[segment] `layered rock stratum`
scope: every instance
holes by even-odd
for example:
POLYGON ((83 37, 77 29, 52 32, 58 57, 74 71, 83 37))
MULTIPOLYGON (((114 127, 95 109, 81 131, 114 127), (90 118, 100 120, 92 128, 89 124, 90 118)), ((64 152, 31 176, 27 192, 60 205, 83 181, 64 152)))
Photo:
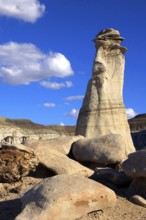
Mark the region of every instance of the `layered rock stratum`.
POLYGON ((39 124, 34 123, 30 120, 22 119, 10 119, 2 117, 0 117, 0 142, 3 143, 7 143, 11 144, 16 143, 20 143, 24 144, 29 141, 32 140, 38 140, 43 139, 41 140, 46 140, 59 137, 62 136, 70 136, 74 135, 74 127, 72 126, 61 126, 53 125, 47 126, 39 124))

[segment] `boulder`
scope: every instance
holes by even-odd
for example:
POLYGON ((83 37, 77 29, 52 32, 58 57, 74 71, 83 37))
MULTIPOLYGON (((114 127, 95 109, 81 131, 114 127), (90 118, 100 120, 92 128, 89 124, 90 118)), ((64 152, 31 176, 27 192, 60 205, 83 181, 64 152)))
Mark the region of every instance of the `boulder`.
POLYGON ((146 149, 142 149, 144 150, 140 150, 136 152, 129 154, 128 159, 126 160, 122 163, 122 167, 124 171, 128 176, 136 178, 141 177, 145 177, 146 179, 146 149))
POLYGON ((69 154, 72 144, 76 141, 82 138, 84 138, 84 137, 79 135, 79 136, 62 137, 55 138, 48 140, 42 140, 36 141, 28 145, 29 146, 34 149, 39 146, 40 146, 44 145, 42 146, 46 148, 54 149, 65 155, 69 154))
POLYGON ((39 145, 35 145, 34 152, 35 154, 38 158, 40 163, 47 168, 56 174, 70 174, 68 175, 75 174, 79 174, 87 177, 92 175, 93 173, 93 171, 83 166, 79 163, 71 159, 62 153, 61 154, 58 150, 48 147, 48 145, 44 145, 38 144, 39 145))
POLYGON ((92 77, 89 81, 84 99, 79 114, 76 127, 76 135, 82 135, 88 138, 94 138, 98 137, 102 135, 113 134, 120 134, 124 139, 123 151, 125 151, 126 156, 130 153, 135 151, 131 137, 130 132, 129 126, 127 121, 127 117, 123 101, 123 85, 124 73, 125 59, 124 54, 127 50, 126 48, 120 45, 123 39, 120 35, 119 31, 109 28, 101 31, 94 40, 95 45, 96 49, 95 58, 93 65, 92 72, 92 77))
POLYGON ((45 179, 40 183, 25 193, 21 198, 22 204, 22 209, 23 207, 22 213, 17 216, 15 220, 32 220, 30 219, 39 220, 73 220, 80 217, 85 214, 95 211, 104 209, 115 205, 117 199, 114 192, 108 188, 92 180, 87 179, 87 178, 76 175, 59 175, 54 177, 45 179))
POLYGON ((35 155, 32 154, 24 151, 8 149, 1 149, 0 152, 0 182, 9 183, 14 182, 19 180, 24 176, 29 175, 27 174, 31 171, 34 171, 39 162, 35 155))
POLYGON ((79 140, 74 143, 72 147, 72 151, 74 158, 78 161, 84 161, 95 162, 99 164, 105 165, 118 163, 122 161, 126 158, 125 149, 125 144, 124 140, 122 136, 118 134, 108 134, 110 135, 105 135, 98 138, 86 138, 79 140))

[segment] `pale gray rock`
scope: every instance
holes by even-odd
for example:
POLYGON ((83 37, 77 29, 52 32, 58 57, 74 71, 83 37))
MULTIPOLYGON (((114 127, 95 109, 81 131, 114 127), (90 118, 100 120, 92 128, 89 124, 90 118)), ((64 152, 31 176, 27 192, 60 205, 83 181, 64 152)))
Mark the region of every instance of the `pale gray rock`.
POLYGON ((132 196, 131 196, 129 200, 133 203, 141 206, 146 208, 146 200, 142 197, 138 195, 134 195, 132 196))
POLYGON ((48 144, 42 144, 42 145, 38 143, 38 144, 33 146, 34 148, 34 153, 37 157, 38 158, 40 163, 47 168, 56 174, 66 174, 70 175, 73 174, 77 174, 85 176, 91 176, 93 173, 93 171, 83 166, 79 163, 71 159, 62 153, 55 149, 48 147, 48 144))
POLYGON ((25 193, 21 198, 23 209, 22 213, 17 216, 15 220, 73 220, 93 211, 102 210, 108 207, 114 206, 117 200, 116 196, 114 192, 108 188, 92 180, 87 179, 87 178, 76 175, 69 175, 71 176, 63 175, 59 175, 54 177, 45 179, 40 183, 25 193))
POLYGON ((146 178, 146 149, 142 149, 144 150, 140 150, 136 152, 129 154, 128 159, 126 160, 122 163, 122 167, 124 171, 128 176, 136 178, 141 177, 142 177, 146 178))
POLYGON ((77 122, 76 131, 76 135, 82 135, 89 138, 94 138, 102 135, 111 134, 119 134, 124 137, 125 146, 124 144, 125 158, 130 153, 135 151, 131 137, 125 109, 123 102, 123 95, 122 97, 123 90, 124 68, 125 62, 124 53, 128 50, 120 45, 120 44, 123 39, 120 35, 119 31, 110 28, 100 32, 96 37, 94 41, 95 43, 96 51, 95 58, 92 71, 92 77, 89 81, 86 92, 81 109, 80 110, 77 122))
POLYGON ((125 158, 125 148, 126 148, 125 144, 124 139, 121 135, 115 134, 108 134, 110 135, 105 135, 98 138, 87 138, 81 139, 75 142, 72 147, 72 151, 74 158, 78 161, 84 161, 95 162, 99 164, 105 165, 118 163, 124 160, 125 158))

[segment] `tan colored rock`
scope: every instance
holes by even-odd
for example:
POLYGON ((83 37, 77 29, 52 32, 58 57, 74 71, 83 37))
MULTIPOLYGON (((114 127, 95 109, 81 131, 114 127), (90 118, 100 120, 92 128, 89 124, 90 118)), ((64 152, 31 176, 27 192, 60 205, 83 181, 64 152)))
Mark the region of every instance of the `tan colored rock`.
POLYGON ((76 134, 86 136, 84 137, 92 138, 108 134, 120 134, 124 139, 126 147, 125 150, 127 155, 130 153, 135 151, 130 134, 129 126, 127 120, 125 108, 123 102, 122 92, 123 90, 123 85, 124 71, 125 59, 123 54, 128 50, 120 45, 120 44, 123 39, 118 31, 113 29, 107 29, 100 32, 96 37, 94 41, 96 48, 96 53, 92 71, 93 72, 92 77, 89 81, 87 88, 85 97, 81 108, 79 114, 76 129, 76 134))
POLYGON ((39 146, 41 147, 43 144, 43 147, 52 149, 56 150, 61 153, 67 155, 70 151, 72 144, 76 141, 85 137, 81 136, 71 136, 69 137, 61 137, 55 138, 48 140, 42 140, 36 141, 30 144, 29 146, 34 149, 39 146))
POLYGON ((49 144, 45 145, 37 144, 39 145, 35 145, 34 149, 34 153, 38 158, 40 163, 56 174, 69 174, 69 175, 73 174, 77 174, 85 176, 91 176, 93 173, 93 171, 83 166, 79 163, 71 159, 62 153, 55 149, 51 149, 48 145, 49 144))
POLYGON ((39 163, 35 155, 31 154, 27 152, 23 152, 18 150, 6 149, 1 149, 0 152, 0 182, 8 183, 15 182, 19 180, 24 176, 29 175, 27 174, 31 171, 35 171, 36 167, 38 164, 39 163))
POLYGON ((20 144, 2 144, 1 147, 1 149, 7 149, 18 150, 26 152, 34 154, 33 153, 33 149, 24 145, 20 144))
POLYGON ((92 180, 76 175, 66 176, 68 175, 59 175, 54 177, 46 179, 28 191, 23 195, 21 199, 23 207, 22 213, 16 217, 16 220, 73 220, 80 217, 85 214, 92 212, 96 210, 102 210, 108 207, 114 206, 117 199, 115 193, 110 189, 92 180))
POLYGON ((126 156, 125 152, 125 148, 126 148, 124 140, 122 136, 117 134, 108 134, 110 135, 105 135, 98 138, 87 138, 81 139, 75 142, 72 147, 72 151, 74 158, 78 161, 85 161, 94 162, 103 165, 113 164, 118 163, 124 160, 126 156))

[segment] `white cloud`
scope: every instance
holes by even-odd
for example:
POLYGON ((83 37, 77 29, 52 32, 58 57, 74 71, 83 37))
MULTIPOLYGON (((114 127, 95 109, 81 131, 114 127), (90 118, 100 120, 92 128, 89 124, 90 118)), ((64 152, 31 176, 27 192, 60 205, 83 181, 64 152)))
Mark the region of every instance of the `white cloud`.
POLYGON ((49 108, 57 107, 56 106, 56 104, 54 103, 44 103, 43 106, 49 108))
POLYGON ((79 110, 75 109, 72 109, 69 113, 65 113, 64 116, 69 116, 77 118, 79 113, 79 110))
POLYGON ((40 85, 48 89, 52 89, 57 90, 65 87, 68 88, 72 87, 73 85, 71 81, 67 81, 62 83, 55 82, 44 81, 40 82, 40 85))
POLYGON ((68 101, 77 100, 81 100, 85 97, 81 95, 77 95, 79 96, 69 96, 64 99, 64 100, 68 101))
POLYGON ((66 125, 62 122, 61 121, 60 126, 64 126, 66 125))
MULTIPOLYGON (((71 65, 69 61, 64 55, 60 53, 50 52, 46 54, 40 51, 35 45, 28 43, 19 44, 14 42, 9 42, 9 43, 1 45, 0 46, 0 78, 5 82, 16 85, 21 84, 28 84, 32 82, 38 81, 52 77, 58 77, 63 78, 69 76, 73 74, 73 69, 72 71, 71 65)), ((70 82, 65 84, 69 86, 70 82)))
POLYGON ((44 14, 45 10, 45 5, 40 3, 38 0, 0 0, 0 14, 1 16, 5 16, 14 18, 24 20, 24 21, 33 23, 44 14))
POLYGON ((133 110, 135 109, 129 108, 126 109, 127 118, 129 119, 134 117, 138 114, 133 110))

